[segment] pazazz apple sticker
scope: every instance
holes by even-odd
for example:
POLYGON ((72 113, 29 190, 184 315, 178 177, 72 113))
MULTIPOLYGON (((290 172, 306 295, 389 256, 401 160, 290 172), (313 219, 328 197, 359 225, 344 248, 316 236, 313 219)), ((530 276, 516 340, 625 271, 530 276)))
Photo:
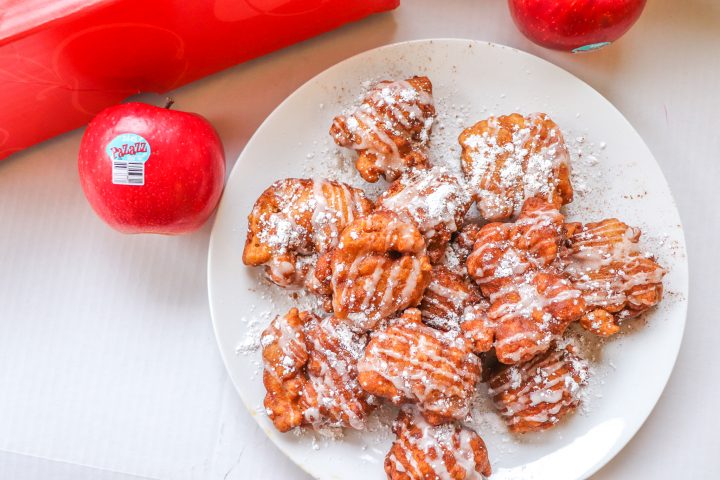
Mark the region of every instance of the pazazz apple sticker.
POLYGON ((591 51, 611 44, 627 32, 640 16, 646 4, 646 0, 509 0, 508 4, 513 20, 522 33, 532 41, 544 47, 575 52, 591 51))
POLYGON ((115 229, 124 233, 182 234, 196 230, 204 224, 215 210, 222 193, 225 175, 225 157, 221 140, 212 125, 200 115, 170 109, 171 101, 164 108, 137 102, 112 106, 100 112, 89 124, 81 141, 78 163, 81 185, 90 204, 99 217, 115 229))

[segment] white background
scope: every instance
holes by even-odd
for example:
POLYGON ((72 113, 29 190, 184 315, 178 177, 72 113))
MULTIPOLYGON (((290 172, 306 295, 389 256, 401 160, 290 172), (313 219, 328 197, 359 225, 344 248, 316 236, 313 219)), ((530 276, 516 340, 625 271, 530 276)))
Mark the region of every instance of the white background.
MULTIPOLYGON (((76 155, 82 131, 74 131, 0 162, 0 479, 125 480, 140 478, 175 479, 308 479, 268 441, 241 404, 225 372, 213 336, 206 292, 206 260, 210 224, 197 233, 183 237, 125 236, 113 232, 94 216, 81 191, 76 169, 76 155)), ((594 478, 599 480, 641 478, 720 478, 717 404, 720 393, 717 347, 720 331, 716 291, 720 266, 717 186, 720 182, 720 2, 713 0, 650 0, 641 20, 621 41, 609 48, 583 56, 547 51, 530 43, 516 31, 503 0, 404 0, 401 7, 220 73, 173 92, 177 109, 199 112, 215 124, 225 145, 229 168, 261 121, 290 93, 315 74, 355 53, 396 41, 432 37, 462 37, 489 40, 526 50, 560 65, 589 83, 618 107, 651 147, 673 190, 685 227, 691 274, 688 324, 677 365, 663 396, 648 421, 626 448, 594 478)), ((144 99, 161 104, 158 96, 144 99)))

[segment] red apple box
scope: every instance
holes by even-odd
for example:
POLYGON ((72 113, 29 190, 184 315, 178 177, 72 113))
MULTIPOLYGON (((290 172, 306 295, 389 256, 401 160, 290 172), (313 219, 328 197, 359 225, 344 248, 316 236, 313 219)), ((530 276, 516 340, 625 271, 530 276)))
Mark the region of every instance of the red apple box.
POLYGON ((321 33, 374 13, 395 8, 399 0, 110 0, 0 0, 0 148, 0 159, 43 140, 85 124, 100 110, 138 92, 164 92, 214 72, 321 33))

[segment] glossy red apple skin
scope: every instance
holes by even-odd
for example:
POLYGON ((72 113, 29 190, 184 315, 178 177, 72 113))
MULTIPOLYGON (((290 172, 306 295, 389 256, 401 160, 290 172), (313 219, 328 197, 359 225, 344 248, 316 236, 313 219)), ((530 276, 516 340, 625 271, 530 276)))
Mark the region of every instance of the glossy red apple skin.
POLYGON ((124 233, 182 234, 196 230, 204 224, 213 212, 221 196, 225 178, 225 162, 223 146, 217 132, 207 120, 196 114, 162 108, 142 103, 127 103, 110 107, 100 112, 89 124, 81 141, 78 163, 80 181, 85 194, 94 211, 114 229, 124 233), (127 133, 135 134, 144 138, 152 151, 145 163, 144 186, 114 184, 112 178, 112 162, 106 150, 108 144, 120 135, 127 133))
POLYGON ((647 0, 509 0, 509 8, 515 23, 523 34, 536 43, 547 48, 569 51, 577 51, 590 50, 604 46, 620 38, 637 21, 645 6, 647 0))

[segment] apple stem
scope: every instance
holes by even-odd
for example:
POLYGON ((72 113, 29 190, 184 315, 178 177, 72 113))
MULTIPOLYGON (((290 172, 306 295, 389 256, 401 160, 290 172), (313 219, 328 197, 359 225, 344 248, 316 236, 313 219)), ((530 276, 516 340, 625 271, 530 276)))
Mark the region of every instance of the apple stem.
POLYGON ((168 97, 166 98, 166 102, 164 106, 165 109, 170 109, 171 107, 175 102, 172 98, 168 97))

